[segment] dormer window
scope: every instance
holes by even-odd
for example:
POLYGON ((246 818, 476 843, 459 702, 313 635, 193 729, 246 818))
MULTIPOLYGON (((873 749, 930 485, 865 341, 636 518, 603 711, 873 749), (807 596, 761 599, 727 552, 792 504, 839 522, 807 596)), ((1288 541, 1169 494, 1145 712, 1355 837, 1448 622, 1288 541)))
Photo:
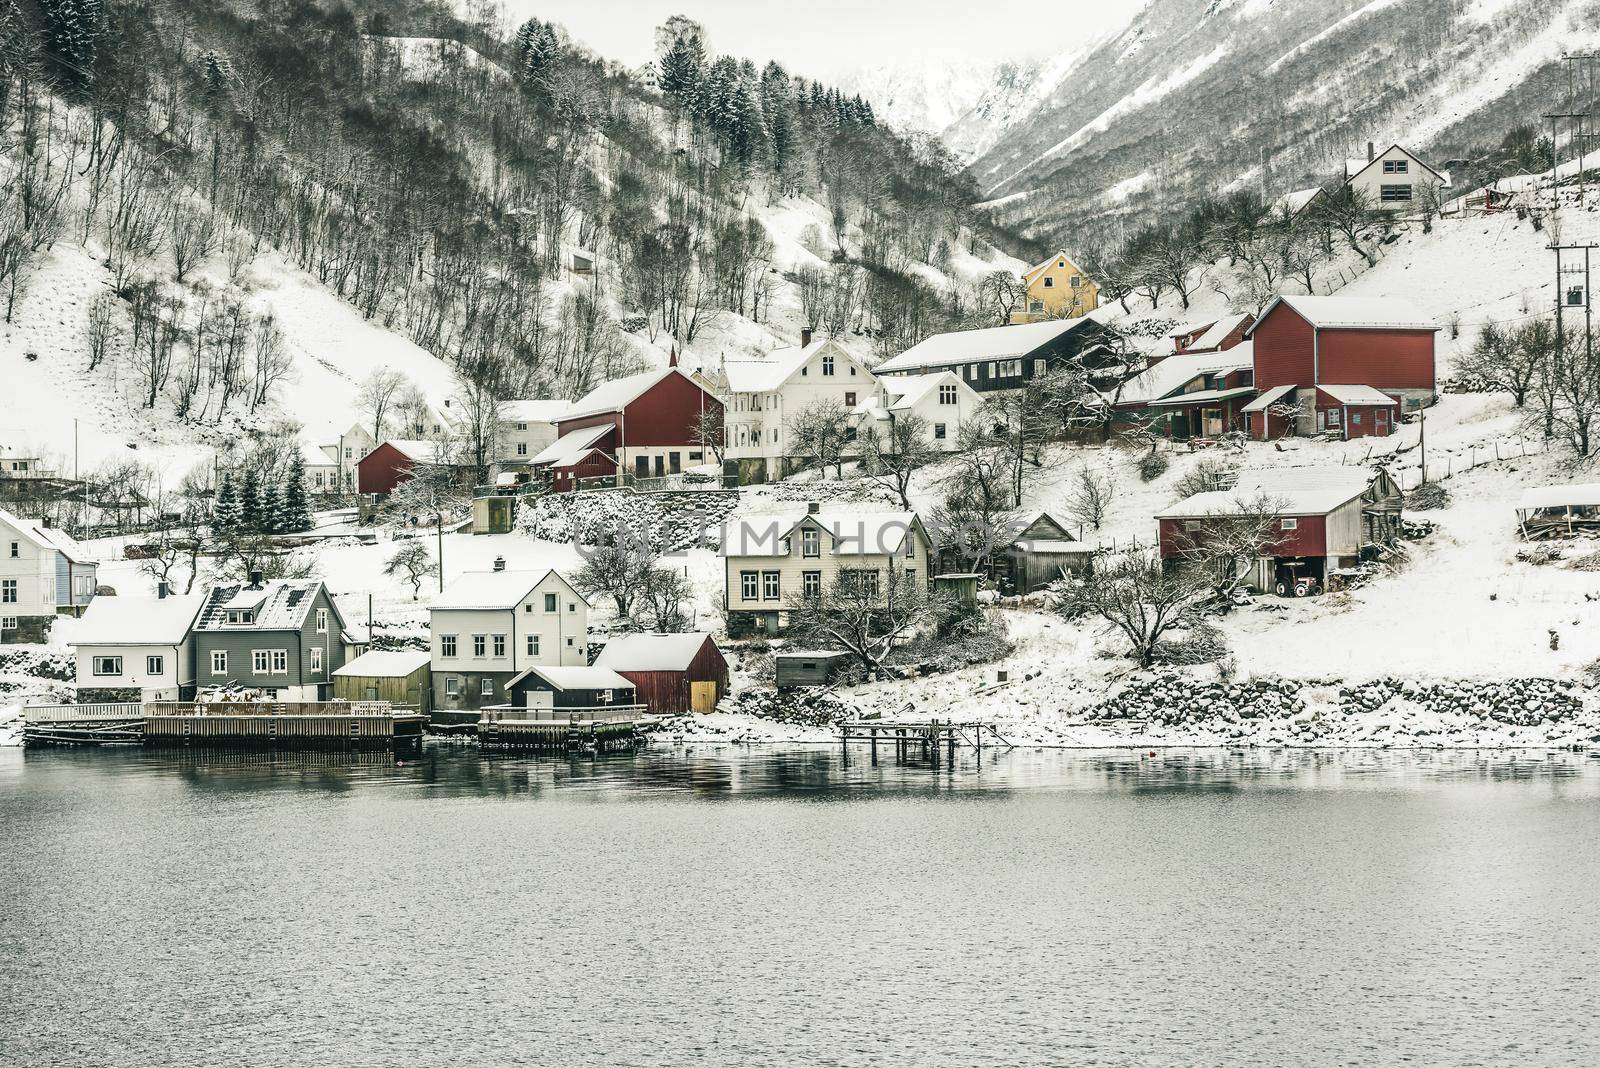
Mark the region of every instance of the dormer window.
POLYGON ((245 610, 233 609, 227 612, 227 623, 231 625, 251 625, 254 621, 254 614, 253 610, 243 609, 245 610))

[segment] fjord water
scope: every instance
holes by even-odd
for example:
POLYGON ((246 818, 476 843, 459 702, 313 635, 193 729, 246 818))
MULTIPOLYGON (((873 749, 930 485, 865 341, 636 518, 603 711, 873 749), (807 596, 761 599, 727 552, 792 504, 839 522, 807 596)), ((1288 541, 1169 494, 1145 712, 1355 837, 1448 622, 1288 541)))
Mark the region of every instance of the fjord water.
POLYGON ((1600 1059, 1591 1023, 1600 967, 1600 759, 1576 755, 1313 753, 1012 753, 935 768, 841 759, 839 750, 657 750, 600 758, 497 758, 443 746, 401 764, 386 756, 0 750, 0 1065, 539 1065, 1588 1064, 1600 1059))

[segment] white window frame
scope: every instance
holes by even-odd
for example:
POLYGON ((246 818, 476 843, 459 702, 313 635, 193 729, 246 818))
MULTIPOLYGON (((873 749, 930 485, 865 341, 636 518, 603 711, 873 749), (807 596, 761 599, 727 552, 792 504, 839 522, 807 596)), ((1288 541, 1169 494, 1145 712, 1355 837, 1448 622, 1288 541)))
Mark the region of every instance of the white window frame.
POLYGON ((1282 518, 1280 521, 1280 529, 1285 531, 1298 529, 1298 518, 1282 518))
POLYGON ((0 616, 0 631, 13 630, 18 630, 18 617, 12 616, 0 616))
POLYGON ((310 672, 314 674, 321 674, 323 669, 323 650, 319 647, 310 648, 309 667, 310 672))
POLYGON ((1053 289, 1055 279, 1051 276, 1046 276, 1043 280, 1043 288, 1048 289, 1053 289))
POLYGON ((316 610, 316 631, 319 633, 326 633, 328 628, 328 614, 326 609, 320 608, 316 610))
POLYGON ((820 595, 822 588, 822 576, 820 570, 807 570, 802 573, 802 595, 807 597, 820 595))
POLYGON ((0 603, 13 604, 19 603, 19 585, 17 579, 2 579, 0 583, 0 603))
POLYGON ((761 586, 761 600, 766 601, 774 601, 781 600, 781 572, 774 570, 762 571, 761 586))
POLYGON ((533 657, 540 655, 540 636, 536 634, 528 634, 526 637, 526 655, 533 657))
POLYGON ((263 649, 252 649, 251 654, 251 661, 252 675, 263 675, 270 674, 271 656, 271 650, 263 649))
POLYGON ((485 677, 480 680, 480 686, 479 697, 492 697, 494 694, 494 679, 485 677))
POLYGON ((820 537, 821 533, 820 529, 813 527, 802 528, 802 537, 801 542, 803 558, 818 559, 821 555, 820 537))
POLYGON ((216 676, 224 676, 228 674, 229 656, 227 650, 212 650, 210 654, 211 675, 216 676))
POLYGON ((461 681, 460 677, 454 676, 446 676, 445 681, 445 692, 447 697, 454 697, 458 698, 461 694, 461 681))
POLYGON ((958 403, 958 394, 957 387, 952 384, 946 384, 939 387, 938 403, 941 405, 954 405, 958 403))
POLYGON ((165 659, 164 655, 153 654, 146 657, 146 676, 157 677, 164 675, 164 669, 165 659))
POLYGON ((286 649, 275 649, 271 652, 272 674, 289 675, 289 660, 286 649))
POLYGON ((506 657, 507 641, 506 635, 502 634, 496 634, 492 636, 492 656, 496 658, 502 658, 506 657))
POLYGON ((488 641, 488 636, 485 634, 476 634, 472 636, 472 654, 474 659, 482 659, 487 657, 488 641))
POLYGON ((740 599, 744 601, 754 601, 759 599, 760 585, 760 571, 749 570, 740 572, 740 599))
POLYGON ((92 674, 96 677, 121 677, 123 673, 123 660, 122 656, 109 655, 107 656, 93 656, 92 661, 92 674), (110 666, 115 670, 102 670, 106 666, 110 666))
POLYGON ((1385 183, 1380 185, 1379 204, 1398 203, 1411 203, 1413 199, 1413 187, 1410 183, 1400 184, 1385 183))
POLYGON ((445 634, 440 636, 440 658, 455 659, 458 654, 458 636, 454 634, 445 634))
POLYGON ((946 424, 942 423, 936 423, 933 427, 933 435, 935 440, 946 440, 947 436, 947 431, 946 424))

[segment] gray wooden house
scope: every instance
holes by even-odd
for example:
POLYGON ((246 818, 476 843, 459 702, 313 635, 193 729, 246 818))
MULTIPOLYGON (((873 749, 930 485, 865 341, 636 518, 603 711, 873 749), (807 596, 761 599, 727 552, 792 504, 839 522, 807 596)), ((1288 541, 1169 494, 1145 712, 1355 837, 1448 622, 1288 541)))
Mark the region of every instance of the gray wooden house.
POLYGON ((828 685, 851 664, 854 654, 844 650, 782 650, 775 654, 775 685, 779 690, 828 685))
POLYGON ((286 701, 325 701, 333 697, 333 672, 358 655, 366 643, 366 634, 347 625, 325 585, 319 581, 276 580, 264 583, 257 572, 248 584, 213 587, 207 594, 194 627, 196 683, 199 689, 234 688, 259 691, 267 698, 286 701))
POLYGON ((524 670, 506 684, 509 705, 517 709, 543 710, 548 712, 623 709, 639 704, 635 684, 608 668, 541 666, 524 670))

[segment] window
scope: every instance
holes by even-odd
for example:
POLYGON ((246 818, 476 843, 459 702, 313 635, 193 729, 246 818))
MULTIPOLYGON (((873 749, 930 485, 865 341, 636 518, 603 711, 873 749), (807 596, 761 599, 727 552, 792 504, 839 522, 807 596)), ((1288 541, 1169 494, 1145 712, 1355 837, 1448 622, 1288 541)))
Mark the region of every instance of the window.
POLYGON ((1041 301, 1029 301, 1029 311, 1032 313, 1042 313, 1044 309, 1043 302, 1041 301))
POLYGON ((441 635, 440 642, 440 653, 442 658, 455 658, 457 655, 457 636, 452 634, 441 635))
POLYGON ((328 617, 326 609, 319 609, 316 612, 316 629, 318 633, 326 633, 328 628, 328 617))
POLYGON ((93 658, 93 674, 97 676, 120 676, 122 672, 122 658, 118 656, 98 656, 93 658))
POLYGON ((18 602, 18 582, 14 579, 0 580, 0 603, 14 604, 18 602))
POLYGON ((492 679, 487 677, 480 680, 480 696, 485 697, 492 697, 494 692, 494 683, 492 679))
POLYGON ((1070 286, 1074 288, 1079 288, 1082 284, 1082 276, 1075 274, 1070 277, 1070 286))
POLYGON ((473 635, 473 656, 476 658, 482 658, 486 656, 487 646, 487 637, 484 635, 473 635))
POLYGON ((844 402, 847 407, 854 407, 857 403, 857 394, 852 391, 844 393, 844 402))
POLYGON ((768 571, 762 573, 762 600, 779 600, 781 595, 781 585, 780 572, 774 571, 768 571))
POLYGON ((1043 288, 1054 288, 1054 277, 1046 276, 1043 281, 1043 288))
POLYGON ((1001 377, 1020 377, 1022 373, 1022 360, 1018 359, 997 361, 996 374, 1001 377))
POLYGON ((506 656, 506 636, 502 634, 497 634, 493 636, 493 655, 498 658, 506 656))
POLYGON ((157 655, 147 656, 146 669, 147 676, 157 677, 164 674, 164 656, 157 655))
POLYGON ((879 574, 876 570, 854 569, 845 569, 840 571, 838 579, 840 585, 855 590, 875 594, 879 587, 879 574))
POLYGON ((609 689, 601 689, 596 691, 596 700, 597 704, 604 705, 610 704, 613 699, 613 691, 609 689))
POLYGON ((319 674, 323 671, 323 650, 320 648, 311 648, 310 655, 309 669, 312 673, 319 674))
POLYGON ((810 558, 820 557, 820 530, 813 528, 804 528, 802 532, 802 556, 810 558))
POLYGON ((942 423, 935 423, 933 429, 933 435, 935 440, 945 440, 947 436, 946 429, 946 424, 942 423))
POLYGON ((226 675, 228 671, 228 655, 226 651, 221 650, 211 651, 210 657, 211 665, 211 671, 213 675, 226 675))
POLYGON ((568 637, 566 640, 566 644, 569 648, 574 646, 574 638, 568 637))
POLYGON ((1298 526, 1298 518, 1285 518, 1280 520, 1280 529, 1285 531, 1290 530, 1296 530, 1298 526))
POLYGON ((754 571, 743 571, 740 575, 742 600, 756 600, 759 595, 759 573, 754 571))
POLYGON ((913 532, 907 532, 906 539, 905 557, 909 559, 916 557, 916 540, 913 532))
POLYGON ((252 669, 255 674, 265 674, 270 671, 271 659, 269 650, 252 650, 252 669))
POLYGON ((18 629, 18 621, 17 617, 0 617, 0 631, 13 630, 18 629))
POLYGON ((1048 369, 1046 360, 1042 358, 1036 358, 1033 362, 1033 374, 1035 378, 1044 377, 1047 373, 1048 369))
POLYGON ((528 428, 528 424, 525 422, 518 422, 516 425, 516 429, 519 431, 526 431, 528 428))
POLYGON ((1326 426, 1330 428, 1336 428, 1342 426, 1342 413, 1340 409, 1326 409, 1324 412, 1326 426))
POLYGON ((1351 420, 1352 424, 1358 426, 1362 424, 1362 414, 1358 411, 1351 413, 1351 420))
POLYGON ((528 447, 526 443, 518 442, 516 448, 516 454, 519 456, 525 456, 528 452, 528 447))
POLYGON ((272 673, 277 674, 288 674, 288 659, 286 650, 271 650, 272 673))
POLYGON ((558 611, 558 599, 556 594, 550 593, 544 594, 544 611, 548 613, 553 613, 558 611))
POLYGON ((1408 184, 1381 184, 1380 189, 1380 203, 1393 203, 1402 202, 1409 203, 1412 199, 1412 187, 1408 184))
POLYGON ((10 549, 9 554, 11 558, 19 558, 20 554, 20 544, 17 540, 10 542, 10 549))
POLYGON ((450 676, 445 679, 445 691, 448 697, 460 697, 460 687, 461 681, 459 677, 450 676))
POLYGON ((823 376, 833 376, 835 369, 835 361, 833 356, 829 355, 825 355, 822 359, 822 372, 823 376))
POLYGON ((526 651, 528 656, 535 657, 539 655, 540 651, 540 636, 532 634, 526 635, 526 651))
POLYGON ((1058 260, 1058 269, 1063 269, 1067 266, 1065 260, 1058 260))
POLYGON ((1386 160, 1383 161, 1382 171, 1386 174, 1404 174, 1408 173, 1408 160, 1386 160))
POLYGON ((953 383, 939 386, 938 401, 940 405, 955 405, 958 399, 957 388, 953 383))
POLYGON ((972 364, 967 366, 967 376, 970 381, 976 381, 978 378, 978 368, 976 364, 972 364))
POLYGON ((820 596, 822 587, 821 578, 821 572, 813 570, 802 572, 802 595, 808 597, 820 596))
POLYGON ((576 602, 569 602, 568 606, 568 610, 569 614, 576 612, 576 602))

